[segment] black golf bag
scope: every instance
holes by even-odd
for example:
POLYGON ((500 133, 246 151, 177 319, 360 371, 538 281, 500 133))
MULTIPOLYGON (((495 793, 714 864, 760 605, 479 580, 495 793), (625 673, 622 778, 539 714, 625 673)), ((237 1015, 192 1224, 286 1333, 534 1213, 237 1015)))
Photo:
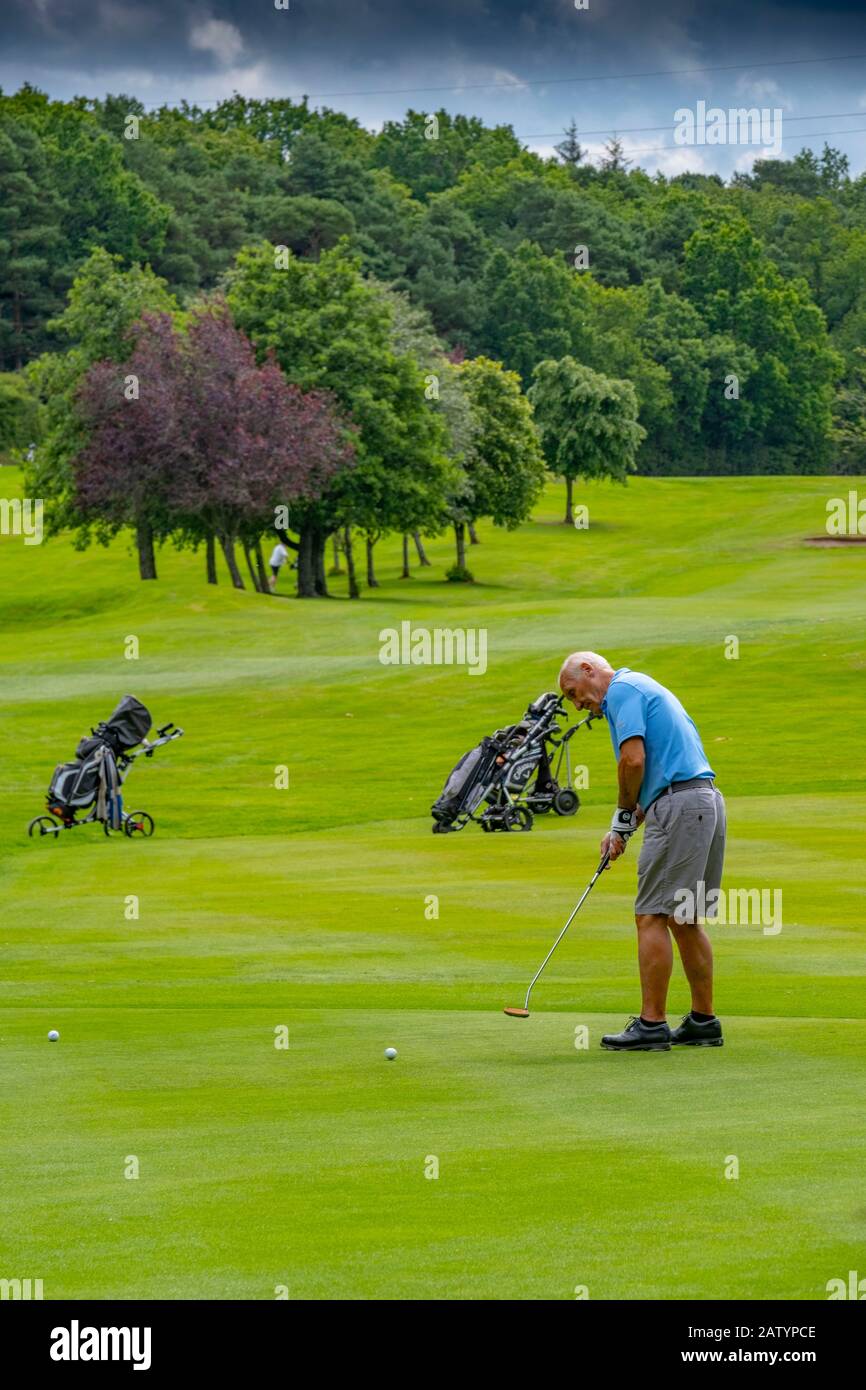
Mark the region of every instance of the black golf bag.
POLYGON ((454 767, 439 798, 431 809, 434 834, 460 830, 471 820, 477 820, 483 831, 532 829, 534 814, 544 814, 552 809, 559 815, 573 815, 579 807, 579 798, 572 788, 569 740, 580 727, 591 722, 593 715, 564 732, 557 721, 566 714, 561 696, 548 692, 530 705, 522 721, 499 730, 468 751, 454 767), (555 768, 551 767, 551 750, 558 750, 555 768), (567 780, 560 782, 564 761, 567 780), (476 815, 483 802, 485 807, 476 815))
POLYGON ((486 737, 475 747, 463 755, 452 771, 440 796, 434 804, 431 810, 435 823, 433 827, 434 833, 451 829, 456 818, 463 816, 470 818, 484 798, 487 787, 495 779, 497 760, 504 755, 506 731, 500 731, 492 736, 486 737))
POLYGON ((57 764, 47 794, 48 815, 38 817, 30 823, 29 834, 56 834, 61 830, 93 821, 102 822, 106 832, 123 829, 128 834, 152 834, 153 822, 146 812, 124 813, 121 790, 126 772, 140 753, 150 757, 156 747, 182 735, 183 731, 169 724, 160 729, 156 740, 148 743, 147 736, 152 724, 150 713, 134 696, 126 695, 106 721, 101 722, 79 741, 74 761, 57 764), (90 812, 79 820, 78 812, 90 812))

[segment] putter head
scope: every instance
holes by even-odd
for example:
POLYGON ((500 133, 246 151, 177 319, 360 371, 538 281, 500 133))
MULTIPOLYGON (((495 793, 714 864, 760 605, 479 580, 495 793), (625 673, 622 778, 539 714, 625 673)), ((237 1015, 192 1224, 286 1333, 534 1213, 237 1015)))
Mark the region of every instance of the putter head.
POLYGON ((517 1018, 529 1018, 529 1010, 525 1008, 511 1007, 507 1007, 503 1011, 507 1016, 517 1018))

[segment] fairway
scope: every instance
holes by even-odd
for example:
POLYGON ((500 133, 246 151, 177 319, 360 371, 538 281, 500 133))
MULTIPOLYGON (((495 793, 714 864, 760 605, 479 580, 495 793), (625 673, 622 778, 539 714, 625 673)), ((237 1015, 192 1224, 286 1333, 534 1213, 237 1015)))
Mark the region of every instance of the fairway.
MULTIPOLYGON (((442 582, 454 552, 450 534, 427 543, 432 566, 400 581, 399 537, 376 547, 380 588, 347 602, 345 575, 330 580, 331 600, 272 599, 205 584, 203 553, 160 551, 157 582, 141 583, 129 538, 81 552, 64 536, 33 547, 0 535, 0 722, 2 726, 0 1122, 4 1200, 0 1274, 44 1280, 45 1299, 575 1299, 827 1299, 827 1282, 866 1268, 863 846, 866 841, 866 772, 862 760, 865 547, 814 548, 804 541, 824 531, 827 501, 866 479, 786 478, 632 479, 627 486, 580 485, 588 530, 560 525, 565 490, 551 482, 531 521, 510 534, 483 523, 468 558, 475 585, 442 582), (564 654, 591 648, 672 687, 697 723, 729 809, 725 887, 782 892, 781 931, 754 924, 711 927, 725 1047, 627 1055, 601 1051, 599 1036, 639 1010, 633 915, 636 846, 601 879, 534 992, 529 1020, 507 1020, 501 1008, 515 1004, 594 869, 617 789, 608 729, 580 730, 570 747, 589 775, 576 818, 537 817, 532 834, 431 836, 429 808, 459 755, 553 687, 564 654), (91 825, 53 840, 27 840, 55 764, 129 691, 186 735, 131 771, 124 802, 155 817, 152 840, 129 840, 91 825), (487 671, 380 663, 380 633, 407 620, 415 626, 486 629, 487 671)), ((671 990, 671 1022, 690 1002, 678 961, 671 990)), ((17 473, 3 469, 5 496, 16 496, 17 473)))

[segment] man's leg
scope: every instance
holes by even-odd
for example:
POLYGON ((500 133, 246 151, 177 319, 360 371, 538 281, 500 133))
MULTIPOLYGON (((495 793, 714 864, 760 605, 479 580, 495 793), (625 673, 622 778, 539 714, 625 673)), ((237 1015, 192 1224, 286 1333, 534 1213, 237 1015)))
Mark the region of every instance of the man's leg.
POLYGON ((713 1016, 713 953, 709 937, 701 925, 680 923, 672 916, 667 919, 667 924, 675 939, 691 992, 691 1006, 695 1012, 709 1016, 713 1016))
POLYGON ((636 914, 635 918, 638 935, 638 956, 642 995, 641 1015, 644 1020, 651 1022, 664 1022, 666 1015, 666 1002, 673 962, 673 954, 667 916, 663 914, 636 914))
POLYGON ((642 995, 641 1014, 640 1019, 632 1019, 621 1034, 604 1034, 600 1045, 607 1050, 671 1050, 671 1033, 665 1020, 667 991, 672 971, 673 957, 672 944, 665 914, 638 913, 635 917, 638 935, 638 956, 642 995))
MULTIPOLYGON (((721 886, 726 834, 726 817, 724 799, 717 789, 685 794, 703 834, 696 837, 696 844, 704 839, 710 829, 703 867, 699 864, 694 880, 684 880, 697 898, 702 892, 706 900, 713 901, 721 886)), ((683 967, 691 989, 692 1011, 700 1015, 713 1016, 713 953, 710 940, 705 930, 696 921, 683 923, 671 917, 668 924, 676 940, 683 967)))

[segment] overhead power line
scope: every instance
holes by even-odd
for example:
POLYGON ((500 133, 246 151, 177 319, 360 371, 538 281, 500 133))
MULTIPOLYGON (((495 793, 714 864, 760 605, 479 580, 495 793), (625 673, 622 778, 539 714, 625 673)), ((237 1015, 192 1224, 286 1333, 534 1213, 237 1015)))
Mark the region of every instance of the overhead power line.
MULTIPOLYGON (((626 81, 709 72, 742 71, 756 68, 783 67, 866 60, 866 54, 846 54, 783 60, 754 60, 740 63, 696 65, 683 68, 612 74, 600 74, 530 79, 516 78, 509 82, 463 83, 442 85, 377 89, 369 88, 346 91, 330 91, 304 94, 300 89, 295 89, 296 93, 311 100, 354 97, 397 95, 416 95, 437 92, 459 92, 489 90, 498 90, 512 93, 522 87, 534 87, 614 81, 626 81)), ((221 97, 191 102, 195 106, 215 105, 231 98, 221 97)), ((276 96, 251 98, 262 101, 286 99, 286 92, 276 96)), ((146 107, 170 106, 170 102, 143 103, 146 107)))
MULTIPOLYGON (((669 144, 657 147, 626 148, 622 151, 626 159, 638 154, 665 153, 688 151, 693 153, 697 150, 709 149, 715 151, 727 148, 739 150, 754 149, 769 152, 772 147, 759 144, 755 145, 739 142, 730 144, 715 144, 711 145, 691 143, 682 146, 669 144)), ((784 140, 797 139, 803 140, 833 136, 866 133, 866 126, 861 128, 835 131, 799 133, 780 137, 784 140)))
MULTIPOLYGON (((629 128, 618 127, 588 130, 577 128, 575 133, 579 138, 595 135, 622 135, 636 133, 651 133, 677 129, 677 124, 629 128)), ((800 116, 782 115, 785 124, 795 121, 803 121, 821 119, 864 118, 864 108, 854 112, 846 113, 816 113, 800 116)), ((559 137, 569 132, 564 128, 556 132, 528 134, 516 134, 515 138, 527 141, 559 137)))
POLYGON ((519 86, 528 87, 606 81, 622 81, 705 72, 733 71, 758 67, 782 67, 829 62, 852 61, 866 59, 866 54, 846 54, 817 58, 813 57, 788 60, 761 60, 743 63, 716 65, 699 65, 678 69, 669 69, 620 74, 595 74, 588 76, 562 77, 542 79, 519 79, 509 82, 500 82, 405 88, 381 89, 369 89, 339 92, 335 91, 308 94, 313 101, 323 98, 375 95, 404 95, 442 91, 464 91, 498 89, 512 92, 519 86))

